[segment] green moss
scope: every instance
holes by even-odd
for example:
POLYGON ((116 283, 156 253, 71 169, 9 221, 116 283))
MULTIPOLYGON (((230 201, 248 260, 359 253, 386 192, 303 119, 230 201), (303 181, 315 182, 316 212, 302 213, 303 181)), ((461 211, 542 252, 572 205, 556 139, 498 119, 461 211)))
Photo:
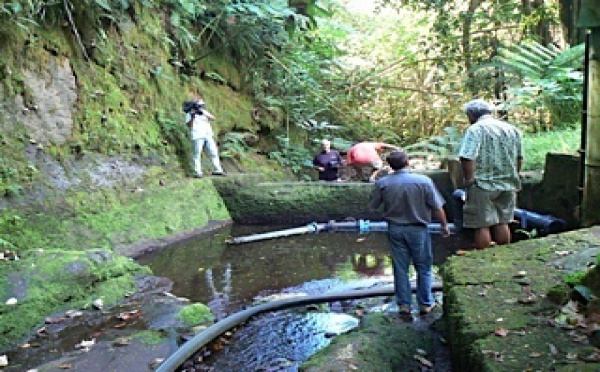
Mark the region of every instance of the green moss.
POLYGON ((590 288, 596 296, 600 297, 600 267, 597 263, 597 265, 587 271, 585 275, 581 280, 581 284, 582 284, 590 288))
POLYGON ((571 289, 568 285, 562 283, 554 286, 549 289, 546 295, 548 300, 556 304, 563 304, 568 300, 571 289))
POLYGON ((370 313, 363 318, 360 328, 335 338, 329 346, 314 355, 300 366, 300 371, 308 372, 317 371, 339 372, 352 370, 361 371, 408 371, 419 370, 419 363, 413 358, 418 348, 430 354, 432 349, 432 341, 429 335, 415 330, 399 319, 392 319, 382 313, 370 313))
POLYGON ((137 339, 141 340, 144 344, 149 345, 156 345, 166 340, 167 336, 161 331, 146 330, 142 331, 136 333, 131 336, 133 339, 137 339))
POLYGON ((219 180, 216 184, 224 199, 235 221, 256 223, 263 221, 286 221, 289 217, 310 220, 327 215, 333 218, 344 218, 348 216, 356 216, 357 211, 365 211, 371 190, 371 186, 367 184, 341 184, 331 185, 320 183, 270 183, 248 177, 242 179, 230 177, 225 180, 219 180))
POLYGON ((566 331, 549 325, 548 320, 553 318, 568 293, 568 285, 563 281, 564 273, 556 262, 559 258, 557 251, 587 252, 591 247, 596 247, 599 242, 589 230, 580 230, 539 239, 524 241, 511 245, 470 252, 464 256, 454 256, 444 264, 441 272, 444 285, 444 304, 453 352, 453 366, 458 369, 493 371, 516 370, 546 370, 564 367, 571 364, 579 367, 583 366, 580 360, 567 360, 566 355, 570 353, 576 355, 581 344, 573 343, 573 337, 566 331), (500 337, 494 333, 498 328, 508 331, 508 337, 500 337), (532 303, 521 302, 532 294, 536 297, 532 303), (550 352, 554 346, 560 351, 555 356, 550 352))
POLYGON ((206 225, 210 220, 229 220, 229 215, 223 201, 209 179, 195 180, 188 179, 162 187, 155 187, 146 191, 134 193, 125 191, 121 193, 111 192, 92 194, 81 192, 68 197, 65 204, 44 205, 19 211, 6 211, 1 217, 8 222, 0 225, 0 238, 9 239, 13 245, 30 249, 53 249, 78 250, 84 240, 90 249, 120 249, 139 241, 164 237, 180 231, 185 231, 206 225))
POLYGON ((214 317, 211 312, 209 307, 201 303, 196 303, 184 307, 180 309, 179 313, 177 314, 177 318, 179 319, 187 325, 192 326, 199 325, 208 322, 213 321, 214 317))
POLYGON ((499 337, 491 334, 477 341, 474 346, 474 350, 477 357, 477 361, 472 370, 493 371, 542 371, 561 370, 582 371, 591 371, 598 370, 598 363, 594 366, 586 363, 579 359, 584 349, 581 344, 573 341, 573 337, 563 330, 547 325, 539 325, 541 326, 528 328, 518 333, 510 333, 505 337, 499 337))
POLYGON ((112 306, 122 299, 125 294, 135 290, 134 276, 141 274, 149 274, 149 270, 124 257, 114 256, 107 252, 86 252, 76 251, 46 250, 25 254, 20 261, 11 261, 0 266, 0 293, 4 303, 6 298, 15 297, 20 301, 14 306, 0 305, 0 315, 3 320, 0 324, 0 347, 5 347, 18 341, 37 325, 41 324, 46 315, 69 308, 88 308, 95 299, 102 299, 106 306, 112 306))

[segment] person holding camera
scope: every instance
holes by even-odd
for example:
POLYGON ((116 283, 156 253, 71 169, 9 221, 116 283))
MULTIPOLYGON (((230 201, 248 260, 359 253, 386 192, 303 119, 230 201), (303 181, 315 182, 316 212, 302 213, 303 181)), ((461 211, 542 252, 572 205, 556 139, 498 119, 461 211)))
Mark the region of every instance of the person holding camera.
POLYGON ((218 149, 210 122, 216 118, 205 108, 205 103, 201 97, 184 103, 184 110, 186 113, 185 121, 190 130, 193 143, 193 160, 195 176, 199 178, 203 176, 201 161, 201 155, 205 146, 210 156, 213 166, 213 175, 225 176, 226 174, 221 166, 218 149))
POLYGON ((342 159, 339 152, 331 149, 331 142, 326 139, 321 140, 322 151, 316 155, 313 160, 313 164, 318 172, 318 179, 321 181, 339 181, 338 170, 342 163, 342 159))

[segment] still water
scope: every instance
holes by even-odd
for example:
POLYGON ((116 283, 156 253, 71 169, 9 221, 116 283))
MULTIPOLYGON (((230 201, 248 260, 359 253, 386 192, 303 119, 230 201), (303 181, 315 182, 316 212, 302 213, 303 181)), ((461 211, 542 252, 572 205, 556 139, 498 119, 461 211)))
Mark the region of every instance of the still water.
MULTIPOLYGON (((382 233, 370 233, 366 234, 334 232, 300 235, 237 245, 227 245, 227 238, 285 229, 281 226, 248 226, 232 225, 194 240, 172 246, 166 249, 138 259, 141 264, 148 265, 157 276, 167 277, 174 281, 172 294, 209 305, 218 321, 250 305, 258 299, 281 298, 295 294, 316 294, 393 283, 392 269, 386 235, 382 233)), ((211 363, 219 370, 234 368, 238 369, 242 365, 249 370, 258 370, 260 366, 266 366, 284 362, 285 368, 269 368, 269 370, 294 371, 299 363, 289 363, 307 358, 330 341, 326 335, 353 322, 343 313, 301 315, 288 312, 281 312, 262 316, 247 325, 243 331, 237 334, 234 344, 222 353, 223 357, 211 363), (269 345, 282 345, 287 343, 276 342, 279 337, 287 339, 290 347, 277 349, 269 346, 263 341, 270 339, 269 345), (290 344, 290 337, 298 340, 290 344)), ((457 250, 465 247, 465 240, 457 236, 446 238, 433 235, 434 264, 438 265, 457 250)))
MULTIPOLYGON (((137 262, 149 266, 157 276, 167 277, 174 281, 173 294, 209 305, 219 318, 237 311, 258 297, 263 297, 302 285, 306 293, 321 293, 326 289, 315 283, 328 280, 346 282, 367 278, 392 281, 392 271, 386 236, 382 233, 370 233, 366 234, 333 232, 300 235, 237 245, 228 245, 227 238, 249 235, 262 232, 279 230, 285 228, 280 226, 246 226, 232 225, 200 238, 170 247, 164 250, 139 258, 137 262)), ((440 264, 451 254, 465 245, 463 240, 453 236, 446 239, 433 235, 434 265, 440 264)))

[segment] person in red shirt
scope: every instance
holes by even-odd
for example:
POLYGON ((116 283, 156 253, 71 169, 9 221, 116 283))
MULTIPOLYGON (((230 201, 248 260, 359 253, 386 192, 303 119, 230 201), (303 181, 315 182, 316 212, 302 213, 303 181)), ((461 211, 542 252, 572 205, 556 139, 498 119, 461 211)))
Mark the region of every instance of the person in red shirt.
POLYGON ((380 170, 383 170, 383 161, 380 156, 380 154, 384 149, 399 150, 399 147, 381 142, 360 142, 355 144, 347 151, 346 164, 354 170, 361 181, 368 182, 373 182, 380 170))

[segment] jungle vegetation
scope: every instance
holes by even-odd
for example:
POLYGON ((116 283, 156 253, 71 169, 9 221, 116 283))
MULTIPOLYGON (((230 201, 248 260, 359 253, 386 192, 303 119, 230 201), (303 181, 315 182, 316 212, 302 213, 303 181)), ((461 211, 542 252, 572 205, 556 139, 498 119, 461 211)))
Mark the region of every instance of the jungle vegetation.
MULTIPOLYGON (((237 158, 248 152, 260 151, 300 172, 319 138, 330 137, 340 148, 360 140, 379 140, 445 155, 452 154, 453 147, 467 123, 461 111, 461 105, 475 96, 494 100, 524 132, 542 136, 546 133, 578 130, 581 109, 583 33, 575 27, 577 0, 480 0, 458 1, 420 0, 382 0, 371 2, 351 0, 88 0, 16 0, 0 2, 0 38, 8 41, 17 32, 33 42, 46 28, 63 27, 71 39, 73 52, 89 64, 111 63, 95 57, 113 31, 124 32, 124 20, 135 22, 153 11, 161 19, 164 29, 148 28, 156 48, 167 52, 169 66, 156 65, 151 72, 156 79, 173 79, 165 70, 175 67, 179 79, 199 77, 217 84, 227 85, 253 98, 255 128, 223 134, 221 140, 224 155, 237 158), (238 71, 238 75, 224 75, 218 68, 206 69, 207 61, 216 55, 226 55, 238 71), (247 139, 260 137, 263 148, 259 150, 249 145, 247 139)), ((174 131, 175 115, 158 111, 154 117, 161 122, 163 132, 174 131)), ((82 136, 78 139, 84 147, 101 140, 107 133, 99 133, 93 139, 82 136)), ((139 139, 150 137, 136 132, 146 129, 131 127, 124 131, 139 139)), ((160 141, 148 141, 136 146, 150 149, 161 147, 160 141)), ((0 183, 6 183, 11 176, 4 168, 0 183)), ((4 66, 0 66, 0 76, 5 77, 11 72, 4 66)), ((134 112, 146 112, 148 107, 130 107, 134 112)))

